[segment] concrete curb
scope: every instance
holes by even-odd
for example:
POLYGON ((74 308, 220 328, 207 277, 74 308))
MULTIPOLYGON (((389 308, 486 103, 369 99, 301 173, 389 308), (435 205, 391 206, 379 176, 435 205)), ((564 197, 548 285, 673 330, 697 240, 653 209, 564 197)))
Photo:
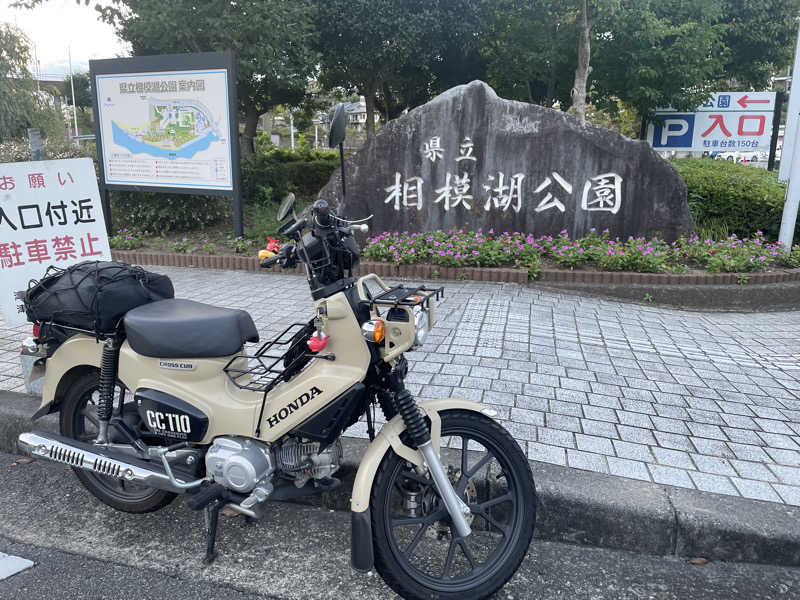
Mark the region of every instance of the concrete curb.
MULTIPOLYGON (((793 566, 800 566, 800 508, 661 485, 531 461, 538 495, 536 538, 652 554, 793 566)), ((16 438, 20 432, 31 430, 58 431, 57 415, 50 415, 32 424, 29 418, 39 406, 38 398, 18 393, 0 391, 0 451, 17 453, 16 438)), ((348 510, 350 493, 359 458, 368 444, 366 440, 346 438, 344 442, 346 462, 338 475, 344 483, 339 489, 320 498, 299 501, 336 510, 348 510)))

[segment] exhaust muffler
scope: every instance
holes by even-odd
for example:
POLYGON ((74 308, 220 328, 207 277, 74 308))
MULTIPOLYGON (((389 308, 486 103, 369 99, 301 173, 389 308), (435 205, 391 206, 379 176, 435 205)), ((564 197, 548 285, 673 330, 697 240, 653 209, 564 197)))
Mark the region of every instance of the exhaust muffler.
POLYGON ((19 434, 18 441, 19 450, 32 457, 42 458, 98 474, 177 493, 182 493, 187 490, 179 485, 191 482, 192 478, 172 470, 175 484, 160 464, 149 463, 129 456, 123 456, 113 450, 53 434, 33 432, 19 434))

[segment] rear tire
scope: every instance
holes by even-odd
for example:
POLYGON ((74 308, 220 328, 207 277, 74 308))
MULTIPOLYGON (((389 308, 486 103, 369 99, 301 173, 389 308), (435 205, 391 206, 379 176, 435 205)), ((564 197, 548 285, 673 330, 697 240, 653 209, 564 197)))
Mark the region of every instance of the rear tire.
POLYGON ((451 410, 440 413, 442 425, 442 462, 457 492, 473 511, 471 516, 473 533, 465 539, 454 534, 448 515, 429 476, 416 471, 413 466, 391 450, 387 452, 376 474, 371 495, 371 513, 376 569, 390 587, 403 598, 413 600, 471 600, 490 597, 514 575, 525 556, 532 538, 536 509, 536 493, 529 464, 520 447, 504 428, 483 414, 464 410, 451 410))
MULTIPOLYGON (((161 509, 173 501, 177 495, 171 492, 125 482, 119 479, 103 476, 74 467, 73 470, 80 481, 94 496, 107 505, 118 510, 131 513, 147 513, 161 509)), ((99 384, 99 372, 92 371, 75 379, 66 391, 60 414, 60 430, 62 435, 79 441, 92 442, 94 437, 92 431, 96 432, 96 416, 92 416, 92 407, 97 395, 99 384)))

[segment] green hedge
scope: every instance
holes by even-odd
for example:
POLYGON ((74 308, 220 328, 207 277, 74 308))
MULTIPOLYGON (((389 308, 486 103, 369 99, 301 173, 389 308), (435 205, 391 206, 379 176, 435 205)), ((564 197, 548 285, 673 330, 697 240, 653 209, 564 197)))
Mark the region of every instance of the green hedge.
MULTIPOLYGON (((255 155, 242 159, 242 189, 246 216, 251 228, 257 229, 259 240, 265 232, 273 233, 278 224, 273 222, 278 203, 290 190, 300 197, 315 196, 328 180, 338 164, 338 157, 332 152, 293 152, 274 149, 268 149, 255 155)), ((146 229, 158 233, 202 229, 230 217, 232 210, 230 200, 226 197, 152 193, 114 192, 110 196, 115 226, 121 228, 126 227, 137 231, 146 229)))
POLYGON ((777 239, 782 215, 786 185, 777 181, 777 173, 723 160, 686 158, 673 160, 673 164, 687 184, 689 206, 697 231, 714 230, 720 238, 734 233, 740 237, 747 237, 760 230, 770 239, 777 239))
POLYGON ((245 202, 260 203, 271 201, 278 202, 289 190, 300 196, 314 196, 327 182, 338 163, 338 157, 333 152, 295 152, 273 149, 246 158, 242 162, 243 194, 245 202))

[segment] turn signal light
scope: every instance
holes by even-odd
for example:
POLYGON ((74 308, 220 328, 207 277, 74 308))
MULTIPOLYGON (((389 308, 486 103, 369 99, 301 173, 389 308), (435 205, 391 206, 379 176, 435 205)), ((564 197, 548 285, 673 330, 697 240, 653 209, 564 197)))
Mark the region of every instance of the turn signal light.
POLYGON ((384 340, 386 332, 386 326, 384 320, 372 320, 362 324, 362 334, 364 338, 371 342, 379 343, 384 340))
POLYGON ((385 339, 386 328, 384 320, 376 320, 373 332, 373 338, 375 342, 381 342, 385 339))

